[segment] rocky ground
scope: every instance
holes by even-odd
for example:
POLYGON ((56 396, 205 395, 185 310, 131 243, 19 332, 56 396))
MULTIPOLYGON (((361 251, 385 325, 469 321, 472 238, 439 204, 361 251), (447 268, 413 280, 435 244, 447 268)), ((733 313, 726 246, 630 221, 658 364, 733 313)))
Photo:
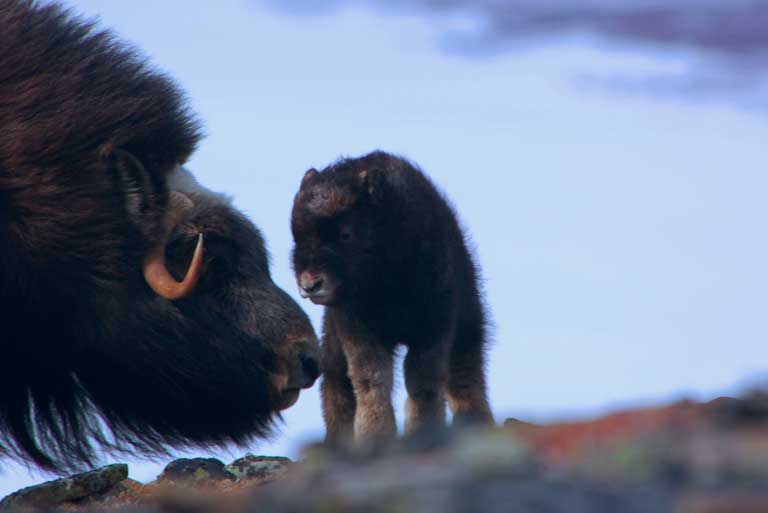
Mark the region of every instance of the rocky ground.
POLYGON ((756 392, 741 398, 722 398, 706 403, 682 402, 661 408, 622 412, 592 421, 547 425, 535 425, 511 419, 498 429, 475 431, 446 431, 428 439, 407 439, 379 455, 338 455, 317 446, 307 448, 301 462, 293 463, 284 458, 247 456, 228 465, 216 460, 178 460, 170 464, 154 483, 142 484, 129 479, 126 465, 114 465, 89 473, 22 490, 2 500, 0 510, 104 510, 122 508, 157 513, 262 513, 388 512, 498 513, 768 513, 768 393, 756 392))

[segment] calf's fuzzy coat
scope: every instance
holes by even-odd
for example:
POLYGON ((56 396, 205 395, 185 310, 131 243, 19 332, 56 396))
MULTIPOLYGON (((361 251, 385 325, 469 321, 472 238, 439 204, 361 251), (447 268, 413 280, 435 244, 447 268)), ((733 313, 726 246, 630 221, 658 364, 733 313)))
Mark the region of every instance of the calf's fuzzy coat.
POLYGON ((487 337, 486 313, 478 282, 478 272, 453 209, 421 171, 405 160, 380 151, 360 158, 339 161, 322 171, 308 170, 293 204, 292 227, 295 243, 293 262, 301 294, 317 304, 325 305, 321 365, 324 375, 322 397, 328 444, 343 445, 354 439, 359 444, 369 444, 395 436, 396 426, 391 400, 394 352, 400 343, 409 347, 404 364, 405 385, 408 393, 406 429, 408 433, 444 425, 446 398, 456 422, 493 422, 487 398, 484 368, 487 337))

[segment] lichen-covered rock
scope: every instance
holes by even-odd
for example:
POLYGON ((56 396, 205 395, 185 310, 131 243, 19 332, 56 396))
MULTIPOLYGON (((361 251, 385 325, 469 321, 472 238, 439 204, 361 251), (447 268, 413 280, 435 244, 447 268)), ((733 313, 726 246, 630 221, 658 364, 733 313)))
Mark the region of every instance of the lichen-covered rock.
POLYGON ((115 464, 103 468, 66 478, 60 479, 23 489, 3 499, 0 503, 0 509, 7 510, 36 509, 49 509, 59 507, 68 503, 76 503, 109 493, 113 489, 128 477, 128 467, 124 464, 115 464))
POLYGON ((235 476, 240 481, 256 481, 263 484, 269 483, 284 477, 293 463, 289 458, 268 456, 259 456, 248 454, 245 457, 238 459, 226 466, 226 470, 235 476))
POLYGON ((168 464, 158 478, 158 482, 174 482, 199 483, 212 482, 226 480, 234 481, 237 479, 235 475, 228 471, 224 464, 219 460, 212 458, 195 458, 191 459, 178 459, 168 464))
POLYGON ((158 481, 144 485, 126 479, 108 490, 88 497, 84 491, 26 503, 32 507, 102 511, 129 505, 148 513, 329 513, 768 513, 768 403, 765 394, 754 394, 738 399, 720 399, 706 403, 682 402, 659 408, 621 412, 593 420, 540 426, 510 419, 502 429, 444 429, 426 437, 409 437, 374 453, 337 453, 320 444, 305 449, 301 462, 292 463, 289 459, 248 455, 226 466, 218 460, 177 460, 168 466, 158 481))
POLYGON ((565 474, 553 472, 533 464, 511 435, 500 433, 496 436, 481 432, 465 432, 455 439, 458 445, 414 453, 394 453, 366 460, 345 457, 331 462, 325 454, 321 463, 307 462, 311 472, 293 477, 258 490, 242 513, 270 512, 275 513, 434 513, 671 513, 672 496, 668 493, 658 495, 651 490, 620 490, 584 480, 575 480, 565 474), (479 451, 472 455, 472 447, 479 451))
POLYGON ((768 395, 762 392, 753 392, 741 398, 719 398, 707 403, 684 401, 661 408, 621 412, 593 420, 540 426, 512 420, 505 422, 505 429, 514 435, 534 453, 539 460, 550 467, 564 470, 576 476, 607 482, 619 482, 626 486, 652 482, 668 485, 692 485, 728 487, 748 483, 763 483, 768 487, 768 395))

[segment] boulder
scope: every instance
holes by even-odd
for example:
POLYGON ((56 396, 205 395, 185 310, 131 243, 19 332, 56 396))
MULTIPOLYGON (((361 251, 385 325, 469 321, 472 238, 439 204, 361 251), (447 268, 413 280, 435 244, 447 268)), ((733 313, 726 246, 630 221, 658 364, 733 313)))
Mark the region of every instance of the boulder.
POLYGON ((96 498, 107 494, 128 478, 128 466, 124 464, 115 464, 88 472, 26 488, 8 496, 0 502, 0 509, 5 510, 34 509, 50 509, 59 507, 69 503, 77 503, 96 498))

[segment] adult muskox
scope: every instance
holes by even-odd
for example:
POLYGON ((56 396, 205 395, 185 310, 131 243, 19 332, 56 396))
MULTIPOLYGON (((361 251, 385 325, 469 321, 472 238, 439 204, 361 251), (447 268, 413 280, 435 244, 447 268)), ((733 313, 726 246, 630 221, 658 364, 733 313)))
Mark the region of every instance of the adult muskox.
POLYGON ((169 446, 204 446, 229 442, 244 443, 269 433, 274 414, 294 403, 301 389, 312 385, 318 375, 316 338, 305 314, 270 278, 268 258, 260 232, 224 198, 202 188, 181 165, 199 142, 199 129, 176 86, 110 35, 52 5, 30 0, 0 0, 0 453, 56 471, 92 463, 99 448, 157 453, 169 446))

